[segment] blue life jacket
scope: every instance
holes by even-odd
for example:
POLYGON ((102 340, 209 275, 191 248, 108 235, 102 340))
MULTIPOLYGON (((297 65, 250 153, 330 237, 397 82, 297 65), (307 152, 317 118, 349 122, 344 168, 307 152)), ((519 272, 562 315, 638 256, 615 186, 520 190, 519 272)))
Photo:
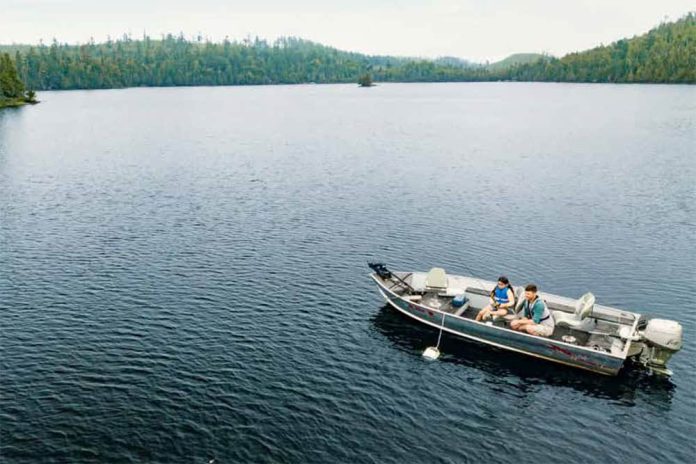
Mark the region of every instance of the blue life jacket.
POLYGON ((508 293, 509 287, 505 287, 501 289, 501 288, 496 285, 492 294, 493 299, 499 304, 504 304, 509 302, 508 295, 508 293))

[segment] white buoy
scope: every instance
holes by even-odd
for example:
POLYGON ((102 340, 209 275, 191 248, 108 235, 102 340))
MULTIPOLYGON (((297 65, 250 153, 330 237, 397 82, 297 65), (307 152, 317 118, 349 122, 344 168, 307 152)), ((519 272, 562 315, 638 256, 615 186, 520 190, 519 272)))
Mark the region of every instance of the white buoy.
POLYGON ((439 358, 440 354, 440 352, 437 347, 429 347, 424 350, 422 356, 428 359, 435 360, 439 358))
POLYGON ((434 360, 438 359, 440 355, 439 347, 443 330, 445 318, 445 314, 443 311, 442 316, 442 321, 438 337, 437 343, 435 347, 427 347, 421 355, 427 359, 434 360))

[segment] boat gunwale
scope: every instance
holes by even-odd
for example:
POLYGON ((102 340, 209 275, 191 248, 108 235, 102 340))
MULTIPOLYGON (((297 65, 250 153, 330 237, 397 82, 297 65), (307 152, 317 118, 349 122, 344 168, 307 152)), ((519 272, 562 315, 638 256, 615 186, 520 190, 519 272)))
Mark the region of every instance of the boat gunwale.
MULTIPOLYGON (((433 311, 464 321, 515 334, 530 337, 534 340, 542 340, 574 349, 580 349, 595 354, 621 360, 626 361, 628 350, 625 348, 621 355, 615 355, 610 352, 602 352, 579 345, 571 344, 561 341, 529 334, 520 331, 516 331, 503 327, 488 324, 459 316, 449 313, 405 299, 384 286, 378 279, 374 273, 369 273, 370 277, 377 283, 380 288, 385 290, 396 298, 409 303, 426 310, 433 311)), ((530 355, 542 357, 549 360, 559 362, 570 365, 574 367, 582 367, 575 364, 571 364, 524 351, 482 340, 482 342, 530 355)), ((428 321, 423 320, 402 310, 392 303, 393 306, 403 313, 419 321, 438 328, 439 326, 428 321)), ((445 327, 442 328, 451 333, 469 338, 476 338, 445 327)), ((595 372, 600 372, 587 368, 583 368, 595 372)), ((390 299, 385 299, 391 303, 390 299)), ((636 317, 636 324, 638 319, 636 317)))
MULTIPOLYGON (((456 336, 472 340, 491 346, 544 360, 560 364, 569 367, 581 369, 592 373, 607 376, 616 376, 623 366, 623 364, 618 369, 606 371, 594 369, 577 364, 566 362, 559 359, 549 357, 500 344, 479 338, 474 336, 461 333, 445 327, 442 329, 456 336)), ((382 294, 390 305, 402 314, 419 322, 435 328, 440 328, 435 324, 421 319, 405 311, 399 307, 389 298, 382 292, 381 288, 379 288, 380 293, 382 294)))

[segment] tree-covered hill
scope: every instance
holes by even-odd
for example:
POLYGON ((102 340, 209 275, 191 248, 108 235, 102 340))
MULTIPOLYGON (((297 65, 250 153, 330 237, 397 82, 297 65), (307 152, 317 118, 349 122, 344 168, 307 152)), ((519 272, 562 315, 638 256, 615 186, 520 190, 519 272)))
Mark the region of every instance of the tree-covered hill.
POLYGON ((23 83, 19 77, 15 65, 12 61, 9 54, 5 53, 0 53, 0 108, 11 106, 19 106, 25 103, 35 103, 35 96, 33 91, 27 91, 23 83))
POLYGON ((0 46, 0 51, 12 52, 20 76, 28 88, 39 90, 113 88, 147 86, 231 85, 356 82, 359 76, 369 74, 374 81, 391 82, 489 81, 494 80, 580 82, 641 82, 696 83, 696 15, 692 13, 675 22, 663 24, 643 35, 583 52, 569 54, 562 58, 519 54, 489 66, 475 65, 463 60, 447 57, 434 60, 366 55, 344 51, 296 38, 284 38, 271 43, 259 39, 239 42, 226 41, 218 43, 169 35, 157 40, 145 36, 136 40, 126 36, 118 40, 99 44, 67 45, 55 41, 50 45, 30 46, 26 45, 0 46))
POLYGON ((502 73, 503 78, 521 81, 597 82, 646 83, 696 83, 696 14, 692 13, 673 23, 664 23, 645 34, 629 39, 623 39, 606 46, 602 46, 583 52, 569 54, 559 59, 546 57, 534 62, 515 66, 502 73))

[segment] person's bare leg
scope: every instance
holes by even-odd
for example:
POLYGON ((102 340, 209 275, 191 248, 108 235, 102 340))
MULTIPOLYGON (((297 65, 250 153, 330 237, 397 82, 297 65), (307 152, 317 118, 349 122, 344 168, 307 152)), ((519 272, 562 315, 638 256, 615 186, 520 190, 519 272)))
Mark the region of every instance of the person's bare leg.
POLYGON ((475 319, 476 321, 480 321, 486 317, 490 313, 491 309, 492 309, 490 305, 489 305, 480 310, 475 319))
POLYGON ((501 317, 505 316, 508 312, 509 311, 505 308, 503 308, 495 311, 491 311, 490 314, 492 316, 497 316, 501 317))
POLYGON ((516 320, 511 323, 511 327, 513 330, 526 331, 526 329, 529 324, 533 324, 533 321, 528 319, 519 319, 517 320, 516 320))

